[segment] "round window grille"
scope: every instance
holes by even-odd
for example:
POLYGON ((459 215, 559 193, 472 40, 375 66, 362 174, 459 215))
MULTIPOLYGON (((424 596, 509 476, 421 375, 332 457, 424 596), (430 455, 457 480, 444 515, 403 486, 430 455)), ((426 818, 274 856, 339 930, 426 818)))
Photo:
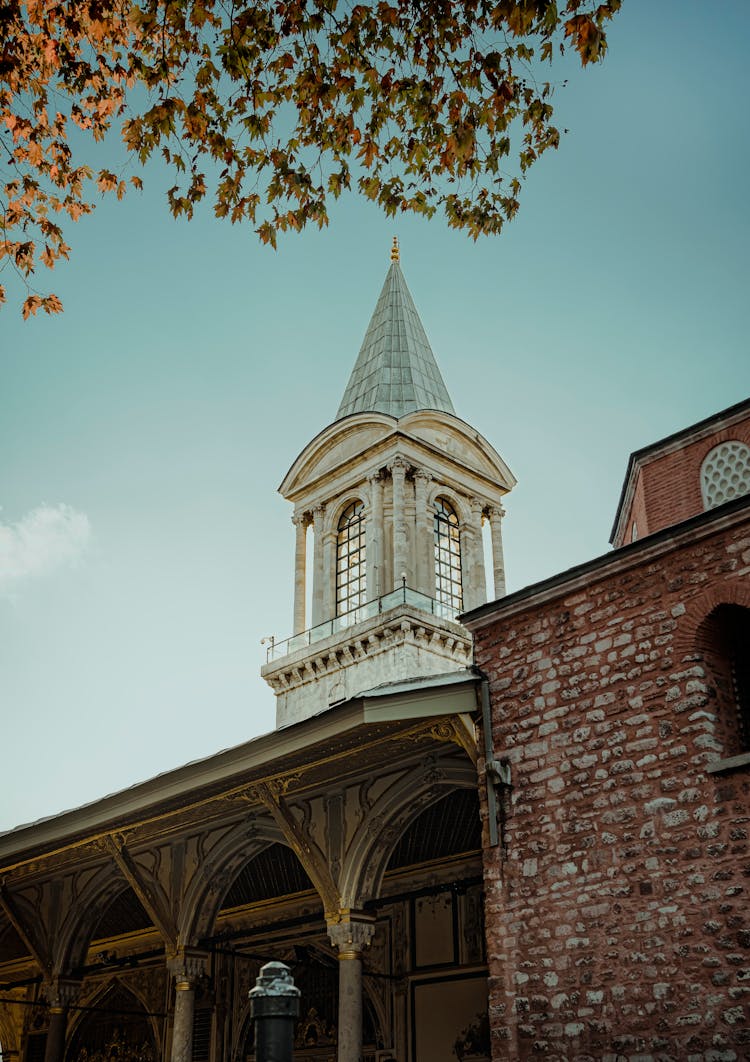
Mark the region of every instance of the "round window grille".
POLYGON ((710 451, 704 460, 701 473, 704 508, 709 509, 746 494, 750 492, 750 447, 739 441, 729 441, 720 444, 710 451))

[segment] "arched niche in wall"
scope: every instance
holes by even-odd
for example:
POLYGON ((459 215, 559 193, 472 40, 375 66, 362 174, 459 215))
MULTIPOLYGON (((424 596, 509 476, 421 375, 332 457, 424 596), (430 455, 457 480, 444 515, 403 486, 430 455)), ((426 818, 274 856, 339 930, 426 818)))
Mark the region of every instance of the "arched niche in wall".
POLYGON ((19 959, 28 957, 29 953, 27 948, 11 922, 4 919, 0 921, 0 963, 4 963, 19 959))
POLYGON ((302 865, 292 850, 284 844, 273 843, 249 860, 237 875, 228 890, 221 905, 220 911, 306 892, 315 889, 302 865))
POLYGON ((696 631, 696 649, 702 656, 709 685, 709 694, 713 697, 716 714, 716 729, 724 757, 750 752, 750 633, 750 608, 734 603, 724 603, 716 606, 705 618, 696 631))
POLYGON ((417 864, 481 850, 481 826, 477 791, 473 789, 461 789, 449 793, 430 805, 413 820, 395 844, 387 866, 386 873, 417 864))
POLYGON ((157 1062, 159 1055, 150 1016, 139 999, 116 979, 82 1014, 74 1030, 66 1055, 66 1062, 107 1062, 111 1059, 116 1059, 120 1062, 157 1062))
POLYGON ((131 886, 126 886, 112 901, 103 912, 91 936, 92 943, 101 940, 123 935, 141 930, 153 928, 153 924, 131 886))

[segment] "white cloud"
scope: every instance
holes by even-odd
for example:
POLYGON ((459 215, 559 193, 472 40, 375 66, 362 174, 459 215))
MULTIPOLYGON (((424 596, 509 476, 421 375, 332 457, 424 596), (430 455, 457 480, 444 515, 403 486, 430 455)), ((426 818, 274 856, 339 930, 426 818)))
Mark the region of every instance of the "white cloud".
POLYGON ((90 523, 87 516, 64 504, 52 506, 44 504, 30 511, 15 524, 0 523, 0 587, 6 586, 19 579, 46 574, 62 567, 74 564, 86 549, 91 535, 90 523))

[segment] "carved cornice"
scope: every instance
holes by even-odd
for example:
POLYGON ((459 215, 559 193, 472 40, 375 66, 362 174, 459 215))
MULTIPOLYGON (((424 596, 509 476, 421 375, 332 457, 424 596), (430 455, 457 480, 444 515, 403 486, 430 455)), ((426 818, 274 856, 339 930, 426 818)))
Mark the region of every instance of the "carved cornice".
POLYGON ((472 659, 472 641, 457 624, 434 626, 428 614, 409 615, 392 620, 393 626, 385 621, 370 631, 360 631, 355 634, 340 631, 338 644, 331 646, 322 641, 318 651, 315 646, 307 648, 308 660, 296 660, 285 665, 283 659, 275 666, 267 666, 263 670, 264 677, 276 694, 298 688, 330 674, 340 673, 345 668, 399 646, 412 645, 441 657, 446 662, 461 668, 470 666, 472 659))

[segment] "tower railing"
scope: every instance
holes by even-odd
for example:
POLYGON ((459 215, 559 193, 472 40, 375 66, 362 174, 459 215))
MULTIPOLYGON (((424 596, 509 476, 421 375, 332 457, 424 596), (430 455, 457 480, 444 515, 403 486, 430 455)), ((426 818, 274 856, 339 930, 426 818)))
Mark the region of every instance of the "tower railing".
POLYGON ((271 638, 267 646, 266 655, 267 663, 309 646, 363 621, 374 617, 400 605, 408 605, 440 618, 455 621, 459 611, 456 607, 440 601, 404 585, 384 595, 366 602, 344 614, 340 615, 281 641, 271 638))

